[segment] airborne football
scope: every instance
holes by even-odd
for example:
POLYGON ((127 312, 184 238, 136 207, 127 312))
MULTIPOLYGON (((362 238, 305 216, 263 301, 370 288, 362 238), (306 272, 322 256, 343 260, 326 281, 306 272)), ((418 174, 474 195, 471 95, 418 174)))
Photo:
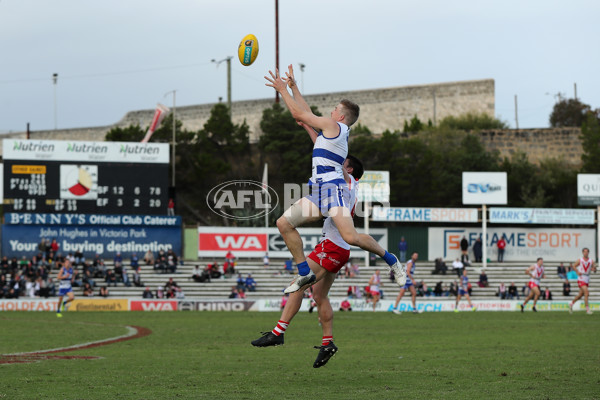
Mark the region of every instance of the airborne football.
POLYGON ((245 66, 250 66, 256 59, 259 51, 259 47, 257 39, 254 34, 247 34, 242 40, 239 45, 238 50, 238 57, 240 62, 245 66))

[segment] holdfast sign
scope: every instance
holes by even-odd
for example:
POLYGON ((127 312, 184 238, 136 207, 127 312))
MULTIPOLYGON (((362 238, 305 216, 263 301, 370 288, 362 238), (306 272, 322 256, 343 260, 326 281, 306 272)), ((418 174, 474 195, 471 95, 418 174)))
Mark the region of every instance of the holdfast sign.
POLYGON ((463 204, 507 204, 507 176, 506 172, 463 172, 462 187, 463 185, 463 204))

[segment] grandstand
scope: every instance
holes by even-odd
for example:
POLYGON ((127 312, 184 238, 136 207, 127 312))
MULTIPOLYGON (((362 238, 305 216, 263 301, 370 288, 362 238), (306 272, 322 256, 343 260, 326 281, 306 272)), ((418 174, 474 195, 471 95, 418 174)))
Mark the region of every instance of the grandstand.
MULTIPOLYGON (((261 259, 237 260, 236 272, 233 276, 214 279, 209 282, 199 283, 192 280, 192 272, 196 264, 203 268, 213 259, 196 260, 188 260, 178 267, 177 274, 156 272, 151 266, 142 266, 141 273, 142 287, 127 287, 121 282, 109 288, 111 298, 142 298, 143 289, 147 286, 155 293, 158 286, 164 286, 171 276, 182 289, 186 299, 227 299, 237 281, 237 272, 245 278, 250 273, 257 282, 256 292, 246 292, 247 299, 281 299, 283 288, 287 287, 293 276, 284 270, 284 259, 272 259, 269 268, 265 269, 261 259)), ((530 279, 524 272, 528 264, 524 263, 488 263, 486 273, 488 277, 489 287, 481 288, 477 285, 481 264, 473 264, 469 269, 469 278, 473 287, 472 298, 476 300, 494 300, 499 286, 502 282, 508 287, 513 281, 519 290, 519 297, 523 300, 522 289, 530 279)), ((367 267, 361 266, 359 276, 352 278, 338 277, 330 290, 330 297, 347 297, 348 286, 357 286, 361 289, 368 285, 369 279, 376 269, 380 269, 382 275, 384 298, 394 299, 399 288, 387 278, 387 268, 381 261, 378 265, 367 267)), ((555 300, 570 300, 578 293, 577 283, 571 280, 571 296, 562 296, 563 281, 556 274, 557 263, 546 263, 546 278, 542 280, 542 289, 549 287, 555 300)), ((436 283, 441 281, 444 287, 448 287, 450 283, 457 280, 456 274, 450 269, 446 275, 432 275, 434 263, 418 261, 415 276, 417 282, 424 281, 432 290, 436 283)), ((600 301, 600 291, 595 284, 598 275, 593 274, 590 291, 590 301, 600 301)), ((77 287, 73 289, 76 296, 82 296, 82 289, 77 287)), ((107 268, 112 268, 112 261, 107 261, 107 268)), ((94 291, 94 297, 98 297, 98 287, 94 291)), ((52 278, 56 277, 57 271, 52 271, 52 278)), ((104 286, 105 282, 97 282, 98 286, 104 286)), ((449 297, 432 297, 441 300, 449 297)))

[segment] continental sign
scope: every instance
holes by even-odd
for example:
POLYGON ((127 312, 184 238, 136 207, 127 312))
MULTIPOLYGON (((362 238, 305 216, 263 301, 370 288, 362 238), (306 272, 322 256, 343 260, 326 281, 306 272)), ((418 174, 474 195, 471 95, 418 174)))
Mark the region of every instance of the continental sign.
POLYGON ((77 299, 72 302, 70 307, 68 308, 68 312, 75 311, 83 311, 87 312, 92 311, 128 311, 129 307, 128 300, 124 299, 77 299))

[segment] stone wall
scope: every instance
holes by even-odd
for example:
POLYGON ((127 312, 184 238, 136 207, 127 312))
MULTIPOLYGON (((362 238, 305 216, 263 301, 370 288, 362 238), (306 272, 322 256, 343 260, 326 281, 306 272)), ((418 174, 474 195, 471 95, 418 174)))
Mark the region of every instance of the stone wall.
POLYGON ((526 153, 530 162, 537 164, 541 160, 548 158, 562 158, 568 164, 575 166, 581 166, 582 143, 580 138, 581 128, 551 128, 547 129, 501 130, 492 130, 479 133, 483 144, 489 150, 498 150, 502 156, 510 158, 518 151, 526 153))
MULTIPOLYGON (((487 80, 455 82, 437 84, 330 93, 304 96, 310 106, 317 106, 320 112, 325 115, 330 112, 341 99, 348 98, 361 106, 361 112, 358 122, 375 133, 380 133, 387 129, 391 131, 403 128, 404 122, 416 115, 424 122, 430 119, 434 122, 450 115, 460 115, 468 112, 483 113, 495 116, 495 95, 494 80, 487 80)), ((232 102, 232 118, 234 123, 241 124, 245 119, 250 128, 250 140, 255 143, 261 134, 260 125, 263 110, 272 106, 274 98, 232 102)), ((201 105, 180 107, 176 108, 176 118, 182 121, 185 128, 189 130, 200 130, 209 117, 214 103, 201 105)), ((127 113, 116 125, 125 126, 132 124, 149 125, 155 110, 141 110, 127 113)))

